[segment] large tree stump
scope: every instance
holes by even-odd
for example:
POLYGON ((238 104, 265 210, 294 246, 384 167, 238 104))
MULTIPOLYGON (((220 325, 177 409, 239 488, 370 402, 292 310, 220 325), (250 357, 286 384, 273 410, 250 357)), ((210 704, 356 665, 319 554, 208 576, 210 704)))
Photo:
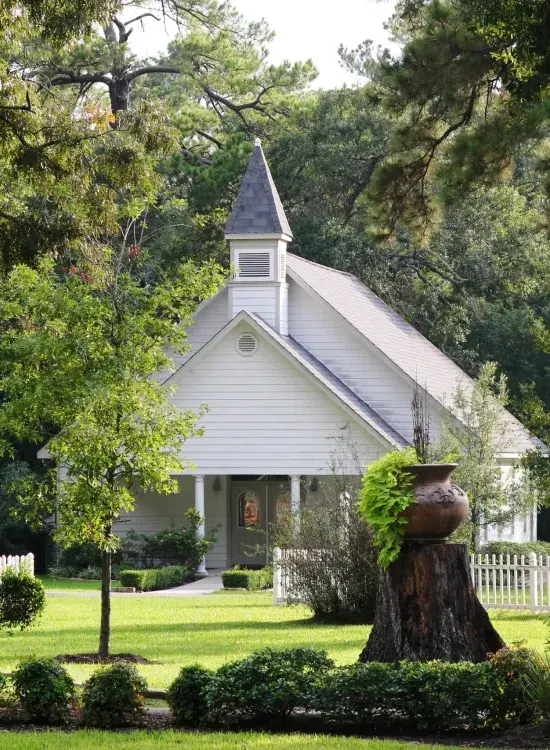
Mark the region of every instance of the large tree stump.
POLYGON ((466 661, 479 662, 486 660, 487 653, 496 651, 505 645, 491 623, 487 613, 477 598, 471 579, 466 544, 426 543, 408 543, 403 546, 398 560, 380 573, 374 625, 367 643, 359 658, 363 662, 371 661, 394 662, 405 659, 413 661, 440 660, 450 662, 466 661))

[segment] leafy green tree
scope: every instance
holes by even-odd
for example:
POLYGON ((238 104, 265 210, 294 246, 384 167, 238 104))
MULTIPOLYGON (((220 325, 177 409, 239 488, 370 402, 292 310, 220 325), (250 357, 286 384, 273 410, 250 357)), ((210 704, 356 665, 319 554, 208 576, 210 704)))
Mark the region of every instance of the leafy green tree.
MULTIPOLYGON (((151 283, 151 272, 129 225, 119 246, 91 243, 82 254, 88 261, 59 270, 50 260, 42 260, 37 270, 18 265, 0 285, 0 385, 6 397, 0 408, 0 429, 2 452, 9 453, 13 441, 45 442, 51 457, 66 474, 55 501, 59 521, 55 536, 64 547, 92 540, 102 550, 102 582, 99 654, 105 658, 109 652, 111 555, 118 542, 112 528, 121 512, 133 510, 137 487, 168 494, 178 489, 172 474, 186 468, 182 451, 185 438, 201 433, 197 424, 202 412, 180 411, 170 402, 170 392, 155 375, 172 367, 167 350, 185 351, 185 329, 198 302, 213 293, 222 279, 218 267, 208 263, 198 268, 190 262, 151 283)), ((45 491, 21 499, 28 519, 53 511, 51 494, 45 491)))
POLYGON ((457 456, 459 465, 453 476, 454 480, 467 493, 470 504, 470 518, 456 533, 457 538, 468 540, 473 550, 479 545, 482 530, 488 526, 502 526, 508 524, 516 517, 533 511, 534 500, 523 477, 512 468, 509 473, 504 473, 498 459, 513 446, 515 436, 504 419, 503 409, 508 405, 508 394, 505 376, 497 376, 497 365, 488 361, 482 368, 473 388, 458 384, 447 405, 448 411, 443 414, 442 434, 439 449, 443 455, 453 454, 457 456), (453 414, 459 415, 460 421, 454 418, 453 414))

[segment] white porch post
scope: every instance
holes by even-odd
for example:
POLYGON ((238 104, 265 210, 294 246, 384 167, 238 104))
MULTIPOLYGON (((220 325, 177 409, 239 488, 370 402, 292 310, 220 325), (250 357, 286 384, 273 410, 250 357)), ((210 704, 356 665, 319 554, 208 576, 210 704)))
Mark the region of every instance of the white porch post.
POLYGON ((300 487, 300 475, 291 475, 291 510, 294 521, 294 530, 299 533, 300 527, 300 487))
MULTIPOLYGON (((195 475, 195 508, 204 520, 205 517, 204 479, 204 475, 195 475)), ((203 557, 200 562, 196 570, 196 578, 202 578, 208 575, 206 568, 205 557, 203 557)), ((204 521, 197 530, 197 538, 204 538, 205 532, 204 521)))

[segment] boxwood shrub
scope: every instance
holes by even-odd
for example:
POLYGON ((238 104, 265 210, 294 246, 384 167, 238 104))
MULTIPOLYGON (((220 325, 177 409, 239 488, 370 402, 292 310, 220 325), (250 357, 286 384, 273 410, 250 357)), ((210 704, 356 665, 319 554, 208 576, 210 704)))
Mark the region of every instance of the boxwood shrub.
POLYGON ((48 724, 62 724, 67 722, 70 716, 70 710, 75 701, 76 690, 74 682, 63 666, 53 659, 29 659, 22 662, 11 675, 11 680, 16 698, 19 702, 25 714, 30 720, 48 724))
POLYGON ((203 722, 207 718, 208 710, 206 693, 214 673, 198 665, 194 665, 182 668, 174 681, 171 685, 168 692, 167 701, 175 720, 178 724, 195 726, 203 722))
POLYGON ((140 721, 144 714, 144 702, 143 693, 147 687, 146 681, 138 672, 135 666, 130 664, 118 663, 98 670, 85 682, 82 697, 83 721, 88 726, 105 728, 136 724, 140 721))
POLYGON ((236 568, 222 572, 222 580, 224 588, 241 588, 249 590, 258 590, 272 588, 273 584, 273 570, 272 566, 266 566, 259 570, 252 570, 236 568))
POLYGON ((296 648, 281 650, 268 648, 251 654, 248 658, 221 666, 210 681, 206 691, 209 716, 214 720, 225 722, 231 719, 263 719, 272 723, 282 720, 296 708, 309 709, 313 703, 317 677, 335 665, 326 652, 310 648, 296 648))
POLYGON ((133 587, 140 591, 149 591, 166 589, 181 585, 190 575, 189 569, 183 566, 170 566, 157 569, 135 570, 122 570, 120 573, 120 582, 122 587, 133 587))

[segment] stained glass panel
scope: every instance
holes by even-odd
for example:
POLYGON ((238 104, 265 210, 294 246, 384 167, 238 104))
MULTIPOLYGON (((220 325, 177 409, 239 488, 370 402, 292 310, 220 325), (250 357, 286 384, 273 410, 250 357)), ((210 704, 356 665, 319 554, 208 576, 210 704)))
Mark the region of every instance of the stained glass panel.
POLYGON ((251 491, 241 492, 238 499, 239 527, 258 527, 260 524, 260 498, 255 492, 251 491))
POLYGON ((291 510, 291 496, 289 491, 283 491, 278 494, 275 500, 275 523, 278 525, 289 521, 291 510))

